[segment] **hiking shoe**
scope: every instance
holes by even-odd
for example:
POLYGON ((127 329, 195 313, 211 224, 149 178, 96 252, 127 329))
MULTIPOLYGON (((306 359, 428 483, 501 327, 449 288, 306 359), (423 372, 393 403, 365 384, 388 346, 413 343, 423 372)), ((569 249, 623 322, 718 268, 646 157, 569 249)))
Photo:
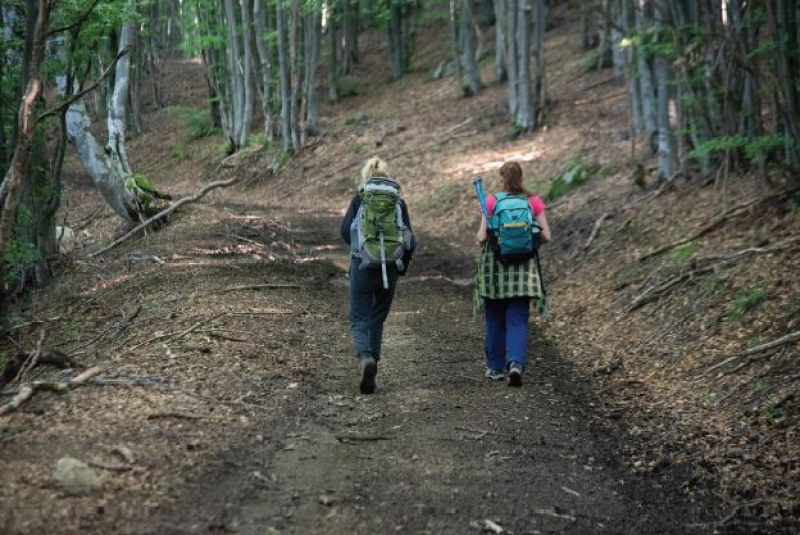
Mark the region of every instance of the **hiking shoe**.
POLYGON ((523 370, 521 365, 517 363, 511 363, 509 367, 509 386, 518 387, 522 386, 522 374, 523 370))
POLYGON ((362 376, 359 389, 362 394, 370 394, 374 393, 376 384, 375 379, 377 372, 377 364, 374 358, 370 357, 360 359, 361 378, 362 376))
POLYGON ((491 368, 487 367, 484 374, 486 378, 492 381, 501 381, 505 379, 505 373, 502 371, 495 370, 491 368))

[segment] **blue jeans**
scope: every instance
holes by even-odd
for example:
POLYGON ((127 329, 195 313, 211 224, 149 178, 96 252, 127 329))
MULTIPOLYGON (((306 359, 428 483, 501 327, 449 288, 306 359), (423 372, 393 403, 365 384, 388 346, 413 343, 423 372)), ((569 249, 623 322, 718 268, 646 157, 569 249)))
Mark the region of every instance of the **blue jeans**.
POLYGON ((381 353, 383 326, 389 312, 397 285, 398 273, 394 266, 387 266, 388 283, 389 289, 384 289, 381 269, 359 269, 360 260, 355 258, 351 260, 349 275, 349 318, 352 342, 358 359, 371 357, 378 361, 381 353))
POLYGON ((503 299, 484 299, 486 320, 486 336, 485 347, 487 367, 497 371, 505 370, 508 364, 515 362, 525 368, 527 359, 529 304, 530 298, 526 297, 503 299))

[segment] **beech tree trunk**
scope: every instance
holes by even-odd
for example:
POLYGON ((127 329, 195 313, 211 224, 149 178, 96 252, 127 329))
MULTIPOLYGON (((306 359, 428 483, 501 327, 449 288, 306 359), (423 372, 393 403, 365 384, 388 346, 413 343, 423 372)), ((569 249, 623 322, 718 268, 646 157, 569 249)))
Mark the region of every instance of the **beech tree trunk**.
POLYGON ((461 30, 460 32, 463 37, 463 46, 462 53, 464 72, 466 80, 465 89, 469 96, 474 96, 479 92, 483 85, 480 78, 476 55, 476 41, 475 24, 473 12, 473 0, 463 0, 461 14, 461 30))

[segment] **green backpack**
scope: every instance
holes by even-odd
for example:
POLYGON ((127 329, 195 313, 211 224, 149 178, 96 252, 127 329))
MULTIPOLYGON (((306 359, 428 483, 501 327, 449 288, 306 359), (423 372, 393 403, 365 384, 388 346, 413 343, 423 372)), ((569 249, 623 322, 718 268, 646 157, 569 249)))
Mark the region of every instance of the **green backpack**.
POLYGON ((388 289, 387 264, 395 264, 399 271, 404 271, 403 257, 406 250, 410 249, 411 233, 403 221, 400 200, 400 184, 394 180, 382 177, 373 177, 364 184, 359 193, 362 202, 353 223, 351 242, 355 255, 360 258, 360 269, 378 268, 382 270, 384 288, 388 289))

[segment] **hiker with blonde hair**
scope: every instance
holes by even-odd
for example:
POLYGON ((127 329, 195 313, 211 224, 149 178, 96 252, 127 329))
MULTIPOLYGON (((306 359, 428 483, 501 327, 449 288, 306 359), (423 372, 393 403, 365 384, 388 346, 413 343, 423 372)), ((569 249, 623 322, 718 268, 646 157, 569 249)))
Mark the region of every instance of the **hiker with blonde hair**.
POLYGON ((360 382, 359 389, 362 394, 371 394, 375 391, 377 368, 381 355, 383 327, 394 297, 398 277, 406 272, 416 245, 406 204, 400 195, 400 186, 396 179, 390 178, 387 163, 378 157, 372 157, 363 166, 358 190, 352 199, 341 225, 341 237, 350 246, 351 260, 349 271, 349 319, 352 342, 359 365, 360 382))
POLYGON ((507 374, 509 386, 522 386, 522 375, 527 363, 528 322, 531 300, 543 305, 545 297, 536 248, 532 243, 530 253, 504 256, 498 238, 501 214, 510 214, 506 227, 510 233, 516 228, 522 228, 529 222, 536 235, 535 241, 548 242, 552 238, 545 212, 545 204, 540 198, 527 191, 523 184, 521 166, 516 162, 506 162, 499 170, 501 181, 500 191, 485 198, 485 213, 476 236, 476 243, 484 248, 477 274, 476 297, 482 298, 485 309, 486 332, 485 347, 486 364, 485 377, 495 381, 505 380, 507 374))

